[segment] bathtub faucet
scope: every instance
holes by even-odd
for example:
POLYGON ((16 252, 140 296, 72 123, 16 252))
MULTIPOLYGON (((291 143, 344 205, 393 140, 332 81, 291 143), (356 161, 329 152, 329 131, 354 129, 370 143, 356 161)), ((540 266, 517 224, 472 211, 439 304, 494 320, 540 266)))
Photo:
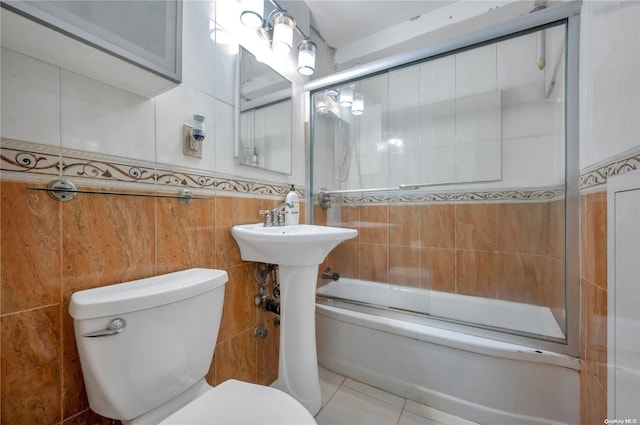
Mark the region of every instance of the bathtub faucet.
POLYGON ((339 280, 340 276, 341 275, 337 272, 332 272, 331 268, 329 266, 322 274, 322 278, 325 279, 331 279, 335 281, 339 280))

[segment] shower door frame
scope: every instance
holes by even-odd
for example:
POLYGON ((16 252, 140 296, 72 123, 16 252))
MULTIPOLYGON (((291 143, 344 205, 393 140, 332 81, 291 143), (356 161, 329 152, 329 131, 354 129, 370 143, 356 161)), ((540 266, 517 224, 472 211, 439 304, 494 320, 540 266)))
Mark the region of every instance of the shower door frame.
POLYGON ((313 149, 311 137, 313 130, 312 112, 311 102, 313 93, 341 84, 345 84, 430 58, 515 36, 519 33, 529 32, 538 28, 556 24, 564 24, 566 29, 565 94, 565 310, 565 327, 566 339, 560 341, 543 339, 475 327, 473 333, 479 335, 578 357, 580 353, 579 233, 579 62, 580 1, 572 1, 561 6, 536 12, 514 20, 437 44, 379 60, 308 82, 304 87, 306 100, 308 107, 306 121, 306 135, 309 142, 307 154, 306 197, 307 206, 306 215, 307 222, 311 223, 313 219, 313 149))

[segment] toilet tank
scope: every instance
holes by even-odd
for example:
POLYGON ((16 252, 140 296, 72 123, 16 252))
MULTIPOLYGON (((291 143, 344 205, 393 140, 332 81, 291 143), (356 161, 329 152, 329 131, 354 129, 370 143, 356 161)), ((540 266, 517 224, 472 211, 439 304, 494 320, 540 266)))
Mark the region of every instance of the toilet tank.
POLYGON ((209 269, 190 269, 183 271, 77 292, 71 296, 69 311, 74 320, 75 335, 88 397, 91 409, 106 417, 123 420, 129 420, 160 406, 183 392, 205 377, 210 367, 220 324, 224 295, 224 286, 228 278, 226 271, 209 269), (122 319, 126 324, 121 332, 112 335, 91 337, 85 335, 108 328, 113 319, 122 319))

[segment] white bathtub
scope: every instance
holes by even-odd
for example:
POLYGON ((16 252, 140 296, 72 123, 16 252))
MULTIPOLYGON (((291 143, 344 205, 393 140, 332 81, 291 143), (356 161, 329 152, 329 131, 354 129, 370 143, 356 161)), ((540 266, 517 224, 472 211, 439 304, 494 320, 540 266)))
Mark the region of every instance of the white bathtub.
POLYGON ((331 282, 317 290, 318 295, 360 302, 365 304, 386 306, 392 308, 428 314, 437 317, 464 322, 474 323, 490 327, 505 328, 515 331, 563 339, 564 335, 550 309, 546 307, 501 300, 484 298, 382 283, 361 281, 348 278, 340 278, 339 281, 331 282))
MULTIPOLYGON (((528 347, 494 340, 429 325, 428 319, 418 323, 385 316, 383 310, 363 312, 328 304, 316 303, 317 348, 319 364, 326 368, 401 396, 481 423, 494 425, 543 424, 579 424, 579 359, 561 354, 538 350, 528 347)), ((401 307, 395 304, 401 296, 416 304, 425 305, 420 291, 405 289, 395 291, 388 285, 342 279, 318 289, 318 295, 357 299, 361 302, 383 301, 397 308, 409 309, 405 303, 401 307)), ((447 302, 448 311, 460 315, 467 309, 474 309, 467 297, 448 294, 439 301, 440 293, 430 292, 430 307, 447 302)), ((522 321, 530 332, 537 333, 531 324, 540 323, 546 315, 536 312, 533 317, 522 321)), ((502 316, 505 312, 500 310, 496 316, 502 322, 513 319, 502 316)), ((488 317, 488 325, 495 319, 488 317)))

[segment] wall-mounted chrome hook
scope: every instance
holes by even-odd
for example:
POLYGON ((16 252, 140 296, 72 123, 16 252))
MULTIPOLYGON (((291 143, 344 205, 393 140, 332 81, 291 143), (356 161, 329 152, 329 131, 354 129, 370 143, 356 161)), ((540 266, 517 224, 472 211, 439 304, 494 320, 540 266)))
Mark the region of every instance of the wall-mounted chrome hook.
POLYGON ((57 179, 52 181, 48 185, 48 192, 51 197, 59 201, 69 201, 75 198, 77 194, 77 187, 72 181, 64 179, 57 179))
POLYGON ((187 189, 181 189, 178 194, 178 198, 180 203, 183 205, 188 205, 192 202, 193 198, 193 195, 191 190, 187 189))

